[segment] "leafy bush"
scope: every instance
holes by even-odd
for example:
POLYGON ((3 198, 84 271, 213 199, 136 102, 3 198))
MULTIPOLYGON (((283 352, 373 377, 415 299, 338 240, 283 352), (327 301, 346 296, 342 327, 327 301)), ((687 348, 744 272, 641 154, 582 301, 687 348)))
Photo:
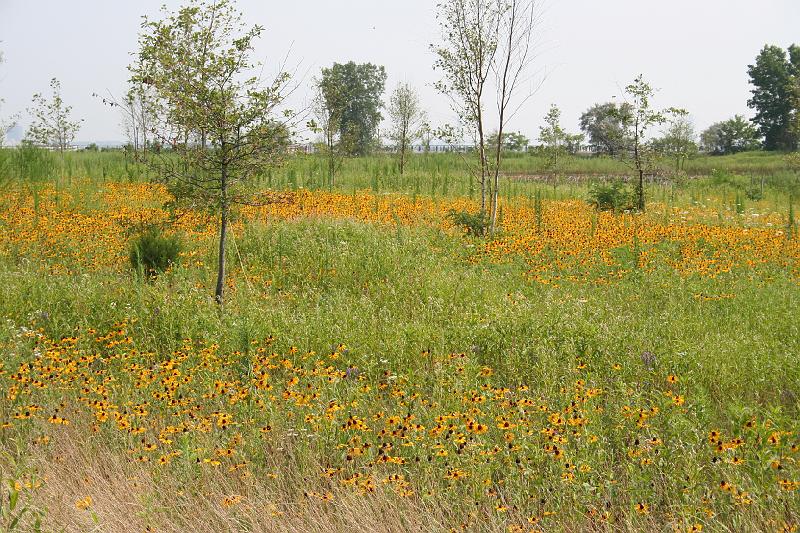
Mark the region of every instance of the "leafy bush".
POLYGON ((182 244, 176 236, 165 236, 160 228, 154 226, 147 229, 132 242, 129 255, 131 267, 135 270, 144 274, 148 277, 153 278, 177 262, 179 254, 182 250, 182 244))
POLYGON ((800 171, 800 152, 794 152, 789 154, 785 156, 786 163, 790 170, 800 171))
POLYGON ((474 236, 485 236, 488 230, 490 222, 488 216, 483 212, 473 213, 462 211, 457 211, 453 210, 449 212, 448 216, 453 222, 455 224, 465 229, 468 234, 474 236))
POLYGON ((621 181, 615 181, 608 183, 598 183, 590 186, 588 203, 593 206, 598 210, 605 211, 618 211, 634 209, 636 205, 634 195, 621 181))
POLYGON ((764 196, 762 189, 758 186, 751 186, 746 191, 746 195, 749 200, 754 201, 758 201, 763 200, 764 196))

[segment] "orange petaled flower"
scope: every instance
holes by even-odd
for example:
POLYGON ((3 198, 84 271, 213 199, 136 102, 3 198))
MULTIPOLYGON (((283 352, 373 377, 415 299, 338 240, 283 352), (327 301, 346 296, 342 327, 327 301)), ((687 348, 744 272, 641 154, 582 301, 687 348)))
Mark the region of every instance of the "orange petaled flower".
POLYGON ((87 496, 75 502, 75 504, 76 508, 80 510, 87 510, 92 505, 93 501, 93 500, 91 496, 87 496))

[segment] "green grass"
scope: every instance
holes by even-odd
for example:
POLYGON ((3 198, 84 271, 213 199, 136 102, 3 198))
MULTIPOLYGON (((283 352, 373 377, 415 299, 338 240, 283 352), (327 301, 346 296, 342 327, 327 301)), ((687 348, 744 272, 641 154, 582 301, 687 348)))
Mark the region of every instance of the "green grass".
MULTIPOLYGON (((176 424, 186 416, 157 402, 161 381, 140 391, 127 364, 158 371, 177 368, 194 379, 184 390, 201 406, 186 419, 195 421, 211 415, 205 410, 230 411, 242 422, 233 429, 173 436, 181 455, 165 470, 152 474, 129 464, 141 438, 116 431, 113 421, 95 431, 79 415, 85 394, 62 383, 20 398, 0 400, 3 423, 21 405, 40 401, 48 417, 55 412, 75 417, 69 434, 40 421, 22 421, 0 431, 0 442, 9 459, 0 460, 2 478, 19 478, 21 471, 51 472, 59 456, 77 457, 66 469, 45 482, 44 496, 31 492, 30 505, 44 512, 45 524, 77 530, 108 527, 126 496, 136 524, 192 530, 194 515, 217 528, 259 530, 264 511, 257 506, 220 518, 218 498, 239 493, 259 502, 253 487, 272 487, 269 475, 278 472, 270 502, 291 517, 317 512, 339 517, 335 529, 345 531, 349 521, 378 520, 377 515, 351 516, 345 503, 322 504, 302 491, 344 491, 340 483, 319 481, 322 467, 342 468, 343 473, 403 474, 413 481, 416 494, 392 528, 400 531, 422 522, 439 531, 465 522, 475 531, 501 531, 536 514, 545 530, 661 530, 700 522, 710 531, 762 530, 800 521, 798 492, 780 492, 774 477, 799 473, 789 448, 800 432, 800 320, 800 290, 792 273, 775 268, 764 277, 736 271, 713 279, 680 275, 669 268, 633 273, 612 284, 564 283, 557 287, 527 282, 525 263, 513 257, 501 264, 470 260, 479 241, 435 228, 373 225, 348 220, 302 219, 250 222, 233 238, 228 252, 233 284, 222 311, 212 300, 214 249, 210 242, 193 243, 196 255, 150 281, 123 267, 52 274, 35 254, 0 253, 0 346, 4 379, 40 358, 45 342, 31 337, 36 330, 49 339, 79 338, 63 350, 66 357, 98 356, 75 372, 104 385, 123 412, 145 401, 163 424, 176 424), (397 440, 393 453, 409 458, 404 466, 376 466, 344 458, 354 435, 339 426, 352 413, 376 427, 362 437, 378 447, 376 413, 413 415, 430 430, 441 413, 471 412, 465 396, 513 391, 481 405, 490 428, 484 440, 500 447, 495 463, 487 460, 479 438, 464 449, 440 435, 406 451, 397 440), (261 410, 249 399, 235 405, 215 390, 215 382, 250 383, 258 345, 273 335, 269 348, 308 372, 317 366, 303 355, 310 351, 339 370, 358 368, 359 382, 305 377, 300 385, 321 395, 318 404, 307 408, 280 401, 289 372, 273 368, 276 399, 261 410), (578 380, 603 392, 584 409, 590 421, 585 430, 601 439, 595 448, 578 439, 565 444, 568 462, 592 467, 572 484, 561 480, 566 468, 543 451, 547 416, 502 403, 526 386, 532 399, 564 413, 570 412, 578 380), (233 460, 218 471, 204 471, 201 460, 215 449, 228 447, 235 432, 244 436, 235 461, 245 460, 256 481, 224 476, 233 460), (532 435, 516 437, 523 449, 511 452, 496 424, 498 415, 536 419, 532 435), (707 438, 712 430, 745 438, 743 467, 726 463, 734 452, 715 452, 707 438), (116 329, 125 322, 126 359, 91 338, 116 329), (200 348, 219 344, 220 360, 206 367, 196 353, 184 361, 174 355, 188 344, 200 348), (74 501, 89 495, 112 502, 94 518, 75 510, 74 501), (664 442, 649 468, 640 464, 637 442, 656 437, 664 442), (717 487, 722 479, 749 493, 754 503, 740 506, 717 487), (302 421, 305 415, 323 416, 332 401, 348 406, 332 424, 302 421), (113 499, 109 489, 128 475, 151 488, 141 498, 130 483, 113 499), (621 413, 654 408, 662 410, 643 427, 621 413), (456 466, 472 472, 468 480, 450 482, 441 473, 456 466), (611 525, 589 516, 592 508, 612 511, 611 525), (774 430, 785 431, 782 448, 768 446, 767 439, 774 430), (429 459, 438 440, 446 443, 447 458, 429 459), (268 422, 275 426, 275 436, 262 440, 257 428, 268 422), (636 502, 648 502, 653 512, 639 516, 633 509, 636 502), (667 389, 685 396, 685 406, 674 406, 667 389), (99 474, 108 464, 123 465, 112 476, 99 474), (75 450, 74 440, 86 438, 85 457, 75 450), (783 461, 785 475, 769 468, 773 460, 783 461), (745 422, 756 418, 758 429, 744 433, 745 422), (678 375, 678 386, 667 385, 666 376, 678 375), (34 444, 44 436, 52 436, 52 445, 34 444)), ((423 182, 423 163, 402 180, 391 173, 391 160, 376 158, 349 162, 339 187, 349 192, 380 176, 376 192, 398 190, 422 196, 470 195, 448 158, 423 182)), ((67 154, 71 169, 58 180, 62 202, 72 202, 86 212, 108 208, 95 195, 125 167, 118 154, 67 154)), ((651 187, 650 198, 685 207, 712 195, 728 206, 752 184, 749 178, 719 171, 705 179, 651 187)), ((276 188, 313 186, 314 158, 297 159, 261 183, 276 188)), ((585 185, 565 182, 556 186, 515 183, 508 194, 526 197, 539 189, 551 198, 585 197, 585 185)), ((767 180, 767 201, 783 212, 794 175, 767 180)), ((616 253, 635 258, 634 250, 625 247, 616 253)), ((278 521, 273 529, 291 529, 278 521)))

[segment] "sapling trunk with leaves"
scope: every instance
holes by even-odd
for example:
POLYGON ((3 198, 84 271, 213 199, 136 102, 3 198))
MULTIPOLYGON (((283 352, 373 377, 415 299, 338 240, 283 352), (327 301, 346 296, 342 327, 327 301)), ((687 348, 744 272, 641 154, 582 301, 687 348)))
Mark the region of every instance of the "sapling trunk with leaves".
POLYGON ((494 232, 497 224, 501 167, 502 167, 503 136, 507 125, 527 98, 516 101, 528 67, 532 59, 531 50, 538 6, 536 0, 455 0, 438 4, 438 17, 444 43, 433 48, 437 58, 435 67, 443 73, 444 79, 435 86, 451 99, 451 106, 458 115, 460 123, 476 141, 481 192, 481 213, 488 216, 490 234, 494 232), (482 100, 490 89, 489 76, 494 73, 498 128, 494 139, 488 139, 485 130, 485 121, 489 118, 482 100))
MULTIPOLYGON (((458 117, 460 123, 475 140, 478 160, 477 174, 481 191, 481 214, 486 214, 489 182, 489 168, 485 130, 485 110, 483 100, 498 48, 498 36, 500 20, 499 3, 495 0, 451 0, 437 4, 437 15, 442 37, 442 44, 431 46, 436 58, 434 68, 442 72, 444 79, 435 85, 436 89, 451 100, 451 107, 458 117)), ((443 128, 452 132, 455 128, 443 128)))
POLYGON ((129 144, 135 153, 144 152, 144 156, 148 150, 152 148, 158 149, 159 143, 152 138, 151 131, 158 115, 155 99, 152 95, 152 89, 140 82, 132 85, 120 104, 123 121, 122 125, 128 138, 129 144))
POLYGON ((408 84, 399 84, 391 96, 388 110, 391 121, 391 129, 389 133, 389 138, 392 142, 398 155, 400 175, 404 174, 407 158, 413 142, 422 136, 426 115, 421 105, 417 92, 408 84))
POLYGON ((27 110, 32 117, 32 121, 25 138, 32 143, 57 149, 62 154, 72 144, 83 120, 72 121, 70 117, 72 107, 65 104, 61 95, 61 83, 55 77, 49 82, 52 90, 52 97, 49 101, 40 93, 34 94, 32 100, 32 107, 27 110))
POLYGON ((288 91, 289 75, 283 72, 266 83, 250 73, 258 66, 251 61, 254 43, 264 30, 259 25, 247 29, 232 0, 218 0, 212 3, 193 0, 173 14, 164 9, 162 20, 143 19, 136 62, 130 67, 132 86, 145 86, 151 95, 153 114, 148 130, 153 138, 165 147, 164 151, 141 153, 143 160, 168 187, 173 196, 175 207, 208 208, 219 218, 219 237, 217 275, 214 297, 218 304, 224 303, 226 276, 226 247, 232 207, 242 204, 259 204, 263 201, 246 186, 253 176, 281 160, 290 141, 291 112, 277 113, 288 91))
POLYGON ((652 109, 651 100, 655 94, 654 88, 644 79, 643 75, 639 75, 634 82, 625 87, 624 96, 627 105, 618 106, 615 111, 623 129, 623 139, 624 147, 620 153, 621 160, 633 168, 637 175, 636 195, 638 211, 644 211, 646 206, 644 179, 646 174, 652 172, 659 156, 658 145, 649 141, 647 136, 652 127, 665 123, 668 116, 682 114, 686 111, 673 108, 661 111, 652 109))
POLYGON ((662 137, 653 141, 653 145, 656 151, 674 162, 674 173, 676 176, 683 173, 686 161, 698 153, 698 148, 695 138, 694 127, 687 112, 680 110, 675 110, 675 115, 669 118, 662 137))
POLYGON ((576 144, 580 144, 584 137, 582 134, 570 134, 560 125, 561 111, 554 103, 545 117, 545 125, 540 127, 539 140, 542 144, 545 157, 545 168, 549 171, 554 188, 557 183, 559 175, 562 169, 564 159, 570 152, 570 147, 576 144))
POLYGON ((537 19, 537 0, 498 0, 498 40, 500 53, 491 65, 496 77, 497 99, 497 107, 499 123, 495 146, 490 223, 490 233, 494 235, 497 225, 499 194, 499 179, 502 163, 502 143, 505 127, 532 93, 530 92, 517 102, 515 100, 521 85, 525 80, 526 71, 532 59, 531 50, 537 19))
POLYGON ((353 152, 360 136, 354 124, 344 132, 342 126, 347 102, 350 97, 347 92, 347 88, 325 77, 315 80, 314 85, 315 92, 312 104, 312 111, 314 118, 308 124, 309 130, 322 136, 320 151, 326 161, 328 185, 332 188, 335 184, 335 177, 345 158, 348 154, 353 152))

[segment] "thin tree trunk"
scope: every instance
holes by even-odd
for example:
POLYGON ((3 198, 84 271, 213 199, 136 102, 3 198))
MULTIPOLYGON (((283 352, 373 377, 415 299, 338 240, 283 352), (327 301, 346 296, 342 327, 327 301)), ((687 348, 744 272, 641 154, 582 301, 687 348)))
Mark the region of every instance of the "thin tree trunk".
POLYGON ((487 179, 488 172, 487 169, 487 162, 484 133, 483 130, 482 113, 479 107, 478 112, 478 122, 479 144, 479 153, 481 169, 481 177, 480 181, 481 187, 481 214, 486 215, 487 179))
POLYGON ((329 174, 328 179, 330 189, 334 186, 335 179, 336 163, 335 143, 334 134, 329 125, 326 134, 326 138, 328 157, 328 168, 329 174))
POLYGON ((496 151, 495 165, 493 180, 493 186, 491 206, 490 235, 494 236, 496 225, 499 195, 499 176, 501 161, 502 140, 503 116, 503 112, 501 109, 500 127, 497 141, 498 143, 496 151))
POLYGON ((333 151, 332 152, 333 148, 329 148, 328 168, 329 172, 329 187, 334 187, 336 168, 335 155, 333 151))
POLYGON ((216 287, 215 292, 215 299, 218 304, 222 305, 224 301, 225 269, 225 255, 227 231, 229 212, 229 204, 227 196, 227 169, 223 168, 221 178, 221 219, 218 262, 218 270, 216 287))
POLYGON ((645 211, 644 182, 644 171, 640 167, 639 171, 638 202, 638 207, 640 211, 645 211))
POLYGON ((637 116, 635 125, 634 154, 635 165, 639 175, 638 190, 638 211, 645 211, 644 182, 644 165, 640 148, 640 141, 642 133, 640 131, 638 114, 637 116))
POLYGON ((399 169, 401 177, 404 173, 405 158, 406 146, 406 142, 405 137, 404 135, 402 142, 401 140, 399 169))

